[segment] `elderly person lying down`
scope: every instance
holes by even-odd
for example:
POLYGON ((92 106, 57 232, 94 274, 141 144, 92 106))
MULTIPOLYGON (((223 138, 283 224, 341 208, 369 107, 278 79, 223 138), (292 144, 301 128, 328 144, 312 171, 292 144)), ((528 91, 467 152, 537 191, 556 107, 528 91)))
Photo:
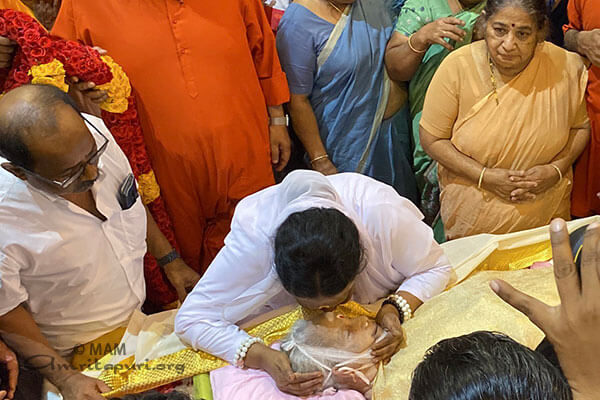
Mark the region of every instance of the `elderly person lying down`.
MULTIPOLYGON (((289 358, 292 368, 296 373, 321 371, 325 377, 321 393, 309 398, 323 400, 362 400, 371 398, 371 386, 379 369, 371 356, 370 349, 373 344, 382 339, 386 333, 371 319, 364 316, 349 318, 340 313, 326 311, 309 320, 298 320, 288 334, 280 343, 273 346, 284 351, 289 358)), ((240 398, 284 400, 297 398, 281 392, 272 378, 264 371, 238 368, 228 366, 211 372, 211 382, 213 390, 214 400, 236 399, 240 398)))

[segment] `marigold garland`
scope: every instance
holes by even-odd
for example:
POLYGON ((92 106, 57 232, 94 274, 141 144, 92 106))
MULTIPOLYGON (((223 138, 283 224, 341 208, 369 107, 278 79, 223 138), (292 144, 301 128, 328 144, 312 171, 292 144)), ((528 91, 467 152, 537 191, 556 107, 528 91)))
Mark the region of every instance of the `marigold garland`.
MULTIPOLYGON (((67 92, 69 87, 66 82, 66 77, 76 77, 83 82, 93 82, 98 88, 107 92, 108 98, 101 106, 103 119, 118 144, 126 155, 138 182, 139 189, 149 209, 160 228, 172 245, 176 247, 171 222, 166 212, 159 188, 155 178, 144 142, 134 96, 132 94, 129 79, 120 66, 108 56, 101 56, 95 49, 73 41, 64 40, 50 35, 35 19, 24 13, 9 9, 1 9, 0 14, 0 35, 15 41, 18 46, 10 69, 0 69, 0 85, 2 94, 26 83, 43 84, 51 84, 67 92)), ((145 258, 145 277, 147 285, 147 306, 156 311, 177 299, 177 295, 153 257, 147 254, 145 258)))

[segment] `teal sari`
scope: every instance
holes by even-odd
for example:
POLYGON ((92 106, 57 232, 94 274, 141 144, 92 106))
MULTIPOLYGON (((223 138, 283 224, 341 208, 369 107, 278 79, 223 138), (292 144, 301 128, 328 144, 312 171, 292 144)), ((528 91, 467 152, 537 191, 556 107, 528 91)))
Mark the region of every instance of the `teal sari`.
MULTIPOLYGON (((409 84, 409 95, 410 111, 412 122, 412 132, 414 144, 413 157, 413 164, 420 196, 420 207, 424 214, 426 222, 434 228, 435 238, 440 242, 445 240, 443 227, 439 212, 439 185, 437 179, 437 164, 425 152, 420 144, 419 127, 425 96, 430 83, 440 64, 451 51, 440 45, 432 45, 425 54, 421 63, 409 84)), ((476 21, 485 6, 485 1, 469 9, 464 9, 456 14, 452 13, 447 0, 407 0, 401 8, 396 25, 395 30, 407 37, 416 32, 424 26, 440 18, 453 16, 466 22, 463 28, 467 34, 461 43, 450 42, 454 47, 458 48, 471 43, 476 21)))

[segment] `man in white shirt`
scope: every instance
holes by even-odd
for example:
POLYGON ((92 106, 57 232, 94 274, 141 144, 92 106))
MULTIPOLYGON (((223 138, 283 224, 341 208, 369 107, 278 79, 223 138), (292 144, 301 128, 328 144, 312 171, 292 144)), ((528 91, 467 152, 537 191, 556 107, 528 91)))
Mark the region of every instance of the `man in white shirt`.
POLYGON ((6 94, 0 100, 0 154, 3 158, 0 173, 0 333, 15 352, 59 388, 65 400, 102 399, 100 393, 108 388, 101 382, 64 367, 74 348, 126 325, 133 311, 140 308, 145 298, 143 259, 147 248, 165 268, 166 275, 178 289, 195 284, 199 276, 182 262, 156 225, 139 198, 128 161, 100 119, 77 112, 69 96, 52 86, 25 85, 6 94))

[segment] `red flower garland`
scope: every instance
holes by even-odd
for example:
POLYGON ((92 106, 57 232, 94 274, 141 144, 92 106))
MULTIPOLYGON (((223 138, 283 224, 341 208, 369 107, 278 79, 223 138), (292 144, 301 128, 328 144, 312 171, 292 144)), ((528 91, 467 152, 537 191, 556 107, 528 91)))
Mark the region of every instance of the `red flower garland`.
MULTIPOLYGON (((35 19, 24 13, 4 8, 0 12, 0 36, 7 37, 18 44, 10 70, 0 68, 0 85, 3 93, 32 81, 30 71, 33 67, 50 63, 56 59, 61 63, 67 76, 78 77, 80 81, 88 81, 100 85, 113 81, 111 69, 96 50, 88 46, 50 36, 47 32, 35 19)), ((128 99, 129 106, 124 113, 113 113, 103 110, 102 115, 103 120, 126 155, 136 178, 152 171, 151 165, 144 142, 134 96, 130 95, 128 99)), ((163 271, 157 264, 155 259, 147 254, 145 258, 145 275, 147 286, 147 306, 154 311, 159 311, 163 307, 177 300, 177 294, 166 278, 163 271)), ((147 204, 158 225, 172 245, 176 247, 175 239, 170 219, 166 211, 162 198, 160 196, 147 204)))

